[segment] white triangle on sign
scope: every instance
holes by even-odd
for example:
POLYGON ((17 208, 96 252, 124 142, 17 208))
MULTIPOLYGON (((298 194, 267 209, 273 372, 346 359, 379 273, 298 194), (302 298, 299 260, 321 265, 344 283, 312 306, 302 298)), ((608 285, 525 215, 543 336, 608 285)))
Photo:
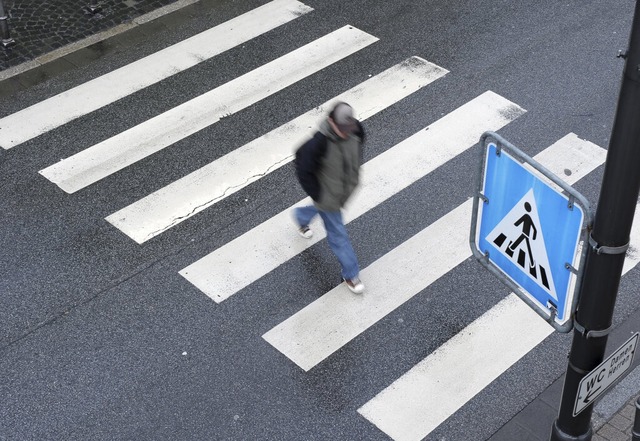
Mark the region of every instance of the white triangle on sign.
POLYGON ((496 226, 487 236, 486 240, 491 243, 506 257, 512 261, 515 265, 520 267, 523 272, 539 286, 547 292, 557 301, 558 299, 552 277, 552 272, 550 267, 537 207, 532 189, 530 189, 496 226))

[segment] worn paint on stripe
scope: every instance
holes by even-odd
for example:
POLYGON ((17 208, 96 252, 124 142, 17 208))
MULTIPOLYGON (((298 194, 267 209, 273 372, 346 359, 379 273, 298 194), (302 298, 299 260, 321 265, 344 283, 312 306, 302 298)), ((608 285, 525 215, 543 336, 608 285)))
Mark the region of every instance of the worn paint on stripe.
POLYGON ((358 410, 366 418, 395 441, 417 441, 421 440, 467 401, 546 337, 553 332, 553 328, 545 322, 528 306, 515 295, 511 294, 445 344, 358 410))
MULTIPOLYGON (((265 334, 265 339, 303 369, 308 370, 316 365, 468 258, 471 254, 468 242, 472 203, 470 199, 360 272, 361 277, 369 288, 364 296, 345 295, 346 287, 338 286, 265 334), (404 282, 400 285, 396 284, 397 279, 404 282)), ((565 169, 570 169, 572 182, 587 174, 604 161, 605 151, 594 144, 579 139, 573 133, 554 144, 539 156, 546 160, 545 164, 549 169, 563 173, 565 169)))
POLYGON ((317 130, 317 123, 337 101, 345 101, 353 106, 360 120, 365 120, 448 73, 448 71, 419 57, 411 57, 285 124, 136 202, 108 216, 106 220, 138 243, 143 243, 238 191, 290 162, 293 157, 293 149, 300 145, 317 130))
MULTIPOLYGON (((362 168, 362 184, 358 193, 353 196, 344 216, 345 222, 349 222, 386 200, 462 152, 474 145, 485 130, 497 130, 524 113, 522 108, 500 96, 489 91, 458 108, 426 128, 368 162, 362 168)), ((317 228, 312 239, 303 239, 296 234, 291 217, 293 207, 310 203, 308 197, 265 222, 180 271, 183 276, 216 302, 221 302, 303 251, 325 237, 324 228, 317 228)))
POLYGON ((93 111, 209 59, 309 12, 313 9, 295 0, 275 0, 185 40, 48 99, 6 117, 0 119, 0 145, 5 149, 9 149, 93 111))
POLYGON ((47 178, 68 193, 73 193, 142 159, 237 112, 374 43, 378 39, 351 26, 345 26, 225 84, 149 120, 40 171, 47 178))
MULTIPOLYGON (((527 305, 512 293, 401 377, 358 410, 361 414, 396 441, 421 440, 467 402, 552 333, 554 329, 541 318, 527 305), (467 381, 459 382, 463 376, 467 381), (522 332, 513 331, 522 328, 522 332)), ((535 158, 571 185, 605 161, 606 151, 588 142, 580 140, 571 133, 535 158), (565 168, 572 172, 569 177, 565 173, 565 168)), ((459 248, 469 248, 467 235, 455 239, 459 248)), ((465 203, 468 214, 465 224, 468 228, 470 220, 471 201, 465 203)), ((636 228, 634 240, 639 240, 640 228, 636 228)), ((639 261, 635 256, 635 265, 639 261)))

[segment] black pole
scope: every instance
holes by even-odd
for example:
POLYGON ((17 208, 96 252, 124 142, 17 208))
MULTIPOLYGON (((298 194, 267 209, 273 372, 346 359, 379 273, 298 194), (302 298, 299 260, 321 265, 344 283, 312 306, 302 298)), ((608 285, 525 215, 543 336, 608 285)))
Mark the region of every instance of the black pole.
POLYGON ((640 187, 640 1, 636 5, 624 71, 600 195, 586 259, 583 280, 574 323, 573 339, 558 417, 552 426, 551 441, 589 441, 592 437, 591 417, 593 409, 592 403, 574 418, 573 413, 580 380, 603 360, 619 284, 640 187))
POLYGON ((634 424, 632 430, 632 441, 640 441, 640 396, 636 401, 635 405, 636 409, 635 410, 635 415, 634 424))
POLYGON ((8 47, 16 43, 10 36, 8 24, 7 22, 8 18, 3 5, 3 0, 0 0, 0 42, 3 47, 8 47))

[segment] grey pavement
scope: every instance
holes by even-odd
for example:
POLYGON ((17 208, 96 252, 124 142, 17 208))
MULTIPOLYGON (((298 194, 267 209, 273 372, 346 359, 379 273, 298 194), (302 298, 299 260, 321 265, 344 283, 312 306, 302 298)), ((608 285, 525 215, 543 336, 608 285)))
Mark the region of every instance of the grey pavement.
MULTIPOLYGON (((592 416, 592 423, 594 432, 593 441, 630 441, 635 414, 635 404, 640 395, 640 357, 636 356, 630 369, 626 375, 599 399, 594 408, 592 416)), ((553 383, 534 400, 491 437, 489 441, 549 441, 551 427, 558 414, 564 379, 564 375, 553 383)), ((638 331, 638 325, 640 321, 640 309, 625 322, 613 330, 609 337, 606 356, 624 343, 633 333, 638 331)))
MULTIPOLYGON (((84 66, 112 51, 124 46, 129 46, 204 13, 214 7, 220 0, 127 0, 123 1, 61 0, 54 1, 32 0, 4 0, 11 36, 17 44, 0 50, 0 96, 14 94, 66 71, 84 66), (92 14, 88 8, 91 4, 99 6, 99 10, 92 14)), ((636 401, 640 395, 640 357, 636 357, 631 370, 619 383, 604 395, 596 405, 593 412, 594 441, 630 441, 636 410, 636 401)), ((552 423, 557 416, 564 377, 557 379, 542 393, 491 437, 489 441, 548 441, 552 423)), ((626 322, 614 329, 609 339, 607 354, 611 352, 637 331, 640 323, 640 310, 637 310, 626 322)))
POLYGON ((593 441, 627 441, 631 439, 631 434, 634 423, 635 413, 636 415, 637 400, 631 399, 623 407, 620 411, 614 414, 612 418, 601 426, 597 431, 595 436, 593 437, 593 441))

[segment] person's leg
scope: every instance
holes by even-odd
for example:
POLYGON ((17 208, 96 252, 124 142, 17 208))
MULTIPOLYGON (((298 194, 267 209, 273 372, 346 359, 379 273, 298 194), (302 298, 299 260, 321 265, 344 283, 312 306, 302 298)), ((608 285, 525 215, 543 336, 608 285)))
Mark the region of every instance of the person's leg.
POLYGON ((525 237, 525 235, 521 234, 515 242, 510 242, 506 250, 505 251, 509 256, 513 257, 514 252, 525 237))
POLYGON ((355 279, 359 274, 359 267, 357 259, 342 219, 342 215, 340 211, 332 212, 318 211, 323 220, 327 233, 327 239, 330 247, 338 259, 342 268, 342 277, 347 280, 355 279))
POLYGON ((311 221, 318 213, 318 209, 313 205, 308 206, 296 207, 294 212, 296 221, 300 227, 308 226, 311 221))
POLYGON ((532 267, 532 268, 536 266, 536 264, 533 256, 531 247, 530 242, 528 237, 526 237, 525 240, 526 245, 529 255, 530 267, 532 267))

